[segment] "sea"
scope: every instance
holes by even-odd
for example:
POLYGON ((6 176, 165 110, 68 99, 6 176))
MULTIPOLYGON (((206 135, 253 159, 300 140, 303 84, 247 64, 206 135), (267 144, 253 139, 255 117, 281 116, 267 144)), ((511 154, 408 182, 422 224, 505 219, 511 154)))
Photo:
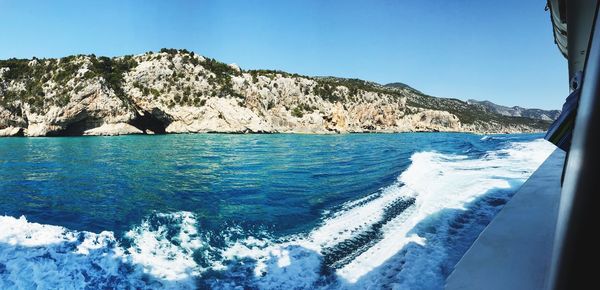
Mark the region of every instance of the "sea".
POLYGON ((518 189, 555 148, 538 134, 486 135, 458 133, 401 133, 397 134, 348 134, 326 135, 270 134, 199 134, 96 137, 0 138, 0 289, 442 289, 447 276, 480 233, 518 189))

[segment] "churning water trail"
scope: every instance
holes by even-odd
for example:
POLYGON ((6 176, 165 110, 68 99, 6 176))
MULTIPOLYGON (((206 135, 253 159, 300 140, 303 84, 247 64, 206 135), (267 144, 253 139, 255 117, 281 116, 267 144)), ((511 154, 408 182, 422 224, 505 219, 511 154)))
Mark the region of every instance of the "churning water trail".
POLYGON ((505 139, 492 150, 476 150, 499 137, 491 136, 464 150, 455 153, 430 150, 412 152, 409 165, 392 183, 361 197, 348 200, 320 211, 320 220, 309 230, 280 235, 269 229, 248 228, 242 225, 205 229, 200 214, 184 211, 151 213, 120 235, 112 231, 93 232, 72 230, 65 227, 31 222, 24 217, 0 216, 0 289, 112 288, 183 289, 205 288, 228 289, 239 287, 262 289, 359 289, 384 287, 406 289, 441 289, 446 276, 471 243, 519 187, 553 150, 553 146, 540 139, 528 141, 505 139))
MULTIPOLYGON (((360 200, 349 202, 305 236, 292 237, 290 241, 258 244, 254 239, 238 242, 224 250, 225 263, 233 263, 249 259, 256 262, 252 279, 240 281, 233 279, 238 273, 213 281, 212 287, 223 288, 239 285, 269 289, 280 287, 307 288, 318 286, 329 288, 353 288, 360 289, 385 285, 409 289, 429 289, 442 288, 444 279, 453 266, 479 233, 516 190, 553 150, 553 146, 542 140, 530 142, 514 142, 504 149, 488 152, 479 158, 473 159, 460 155, 451 155, 432 152, 422 152, 412 155, 412 165, 401 174, 396 183, 360 200)), ((235 265, 227 271, 248 271, 235 265)))

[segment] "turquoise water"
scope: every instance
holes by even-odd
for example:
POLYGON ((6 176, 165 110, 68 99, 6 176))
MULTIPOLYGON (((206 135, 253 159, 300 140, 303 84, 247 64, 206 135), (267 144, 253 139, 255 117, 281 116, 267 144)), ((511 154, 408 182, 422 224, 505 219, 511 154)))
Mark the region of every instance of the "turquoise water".
POLYGON ((316 135, 182 135, 63 138, 28 138, 0 139, 0 193, 0 213, 16 216, 25 215, 32 221, 65 226, 72 229, 98 232, 103 230, 124 231, 152 212, 189 211, 195 213, 203 223, 218 227, 227 222, 272 228, 277 232, 293 232, 312 228, 324 210, 348 200, 369 194, 392 182, 410 164, 409 157, 418 150, 440 150, 444 152, 466 152, 472 155, 481 153, 486 148, 474 149, 481 137, 474 135, 450 134, 342 135, 322 136, 316 135))
MULTIPOLYGON (((377 257, 370 248, 386 241, 392 222, 405 227, 417 216, 424 191, 437 193, 426 201, 448 194, 444 199, 430 204, 443 210, 445 198, 449 205, 472 202, 473 197, 499 199, 494 206, 476 205, 485 215, 467 227, 465 241, 471 241, 507 199, 539 164, 550 149, 538 139, 541 135, 500 135, 489 137, 470 134, 433 133, 407 133, 400 134, 299 135, 235 135, 213 134, 145 136, 35 138, 0 138, 0 214, 4 215, 5 236, 0 235, 0 286, 16 287, 13 266, 35 271, 36 259, 14 260, 15 244, 28 243, 18 228, 26 229, 30 236, 38 234, 42 243, 32 247, 46 253, 59 266, 69 265, 64 272, 58 270, 47 279, 83 285, 104 285, 110 288, 132 287, 165 288, 226 288, 232 286, 267 289, 287 285, 293 288, 316 287, 358 288, 373 271, 363 271, 352 261, 377 257), (285 248, 290 254, 297 250, 302 271, 314 272, 312 276, 289 277, 276 271, 261 272, 261 264, 268 265, 285 248), (109 263, 95 261, 86 242, 90 238, 100 247, 93 250, 118 257, 109 263), (85 244, 84 256, 63 256, 70 250, 61 248, 68 243, 79 253, 85 244), (42 241, 52 229, 62 233, 51 243, 42 241), (176 273, 167 262, 174 261, 186 266, 176 273), (346 234, 334 226, 340 224, 351 231, 346 234), (424 185, 439 182, 439 187, 424 185), (100 236, 103 231, 113 236, 100 236)), ((452 256, 455 261, 465 246, 461 245, 452 256)), ((442 279, 447 274, 440 270, 436 279, 442 279)), ((31 250, 19 248, 26 256, 32 254, 31 250)), ((33 283, 25 286, 54 285, 33 283)), ((439 218, 451 224, 452 218, 439 218)), ((408 250, 403 246, 397 253, 408 250)))

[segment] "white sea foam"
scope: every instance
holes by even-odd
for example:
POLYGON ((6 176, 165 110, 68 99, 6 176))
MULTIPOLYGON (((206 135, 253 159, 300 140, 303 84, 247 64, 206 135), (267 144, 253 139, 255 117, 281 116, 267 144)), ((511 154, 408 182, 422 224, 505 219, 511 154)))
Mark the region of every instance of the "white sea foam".
MULTIPOLYGON (((405 184, 399 190, 404 195, 416 197, 415 205, 383 227, 384 238, 350 263, 338 271, 338 275, 354 286, 366 286, 376 282, 386 281, 401 288, 437 288, 443 285, 444 274, 437 271, 448 259, 452 246, 446 242, 456 231, 450 233, 450 224, 457 217, 472 207, 473 214, 483 216, 495 213, 497 208, 488 206, 474 205, 478 198, 496 192, 496 197, 503 197, 514 192, 547 157, 554 150, 554 146, 542 139, 531 142, 513 143, 508 148, 490 152, 481 159, 469 159, 464 156, 447 155, 430 152, 417 153, 411 157, 412 165, 398 179, 405 184), (373 271, 397 255, 402 249, 407 253, 396 258, 403 264, 398 272, 390 274, 388 266, 373 271), (413 255, 419 257, 405 258, 413 255)), ((464 229, 466 224, 459 224, 455 225, 464 229)))
POLYGON ((126 235, 132 242, 131 247, 128 248, 129 256, 134 264, 143 266, 144 272, 152 274, 152 276, 169 281, 183 281, 199 274, 197 265, 193 259, 193 254, 194 250, 199 249, 203 244, 198 235, 195 218, 190 212, 179 212, 172 214, 156 214, 156 218, 166 220, 157 225, 152 225, 149 220, 143 221, 141 225, 126 233, 126 235), (168 232, 174 224, 178 227, 177 234, 172 237, 168 237, 168 232))
POLYGON ((211 246, 199 235, 194 215, 186 212, 153 215, 125 234, 125 242, 119 243, 112 232, 93 233, 73 231, 62 227, 27 222, 26 218, 0 217, 0 289, 81 289, 89 287, 177 289, 196 288, 196 279, 201 279, 213 288, 232 289, 246 286, 261 289, 309 289, 313 288, 348 289, 377 288, 382 285, 402 289, 432 289, 441 288, 448 271, 501 206, 553 150, 554 146, 542 140, 530 142, 512 143, 506 148, 489 152, 479 159, 433 152, 420 152, 411 156, 412 164, 399 177, 396 183, 374 194, 342 205, 338 211, 326 215, 320 226, 307 233, 276 239, 249 237, 228 242, 218 253, 203 269, 193 260, 194 252, 211 246), (406 202, 398 207, 399 201, 406 202))
MULTIPOLYGON (((434 289, 443 287, 444 280, 449 270, 502 205, 544 160, 554 150, 554 146, 542 139, 530 142, 515 142, 505 149, 487 152, 482 158, 472 159, 465 156, 426 152, 416 153, 411 157, 412 165, 400 175, 397 183, 384 189, 381 193, 348 203, 304 237, 293 237, 284 242, 258 244, 247 241, 238 241, 224 251, 224 260, 232 261, 247 258, 255 261, 253 282, 246 285, 267 289, 293 288, 298 289, 321 287, 326 288, 358 289, 375 288, 382 285, 402 289, 434 289), (386 209, 395 201, 402 198, 414 198, 414 204, 381 226, 381 236, 344 266, 335 270, 329 278, 319 275, 323 259, 322 254, 325 250, 368 230, 384 217, 386 209), (488 202, 482 197, 489 197, 488 202)), ((228 288, 239 283, 223 280, 212 283, 213 288, 228 288)))
POLYGON ((18 219, 0 215, 0 289, 83 289, 87 287, 98 288, 112 288, 191 289, 195 287, 194 278, 198 273, 198 269, 192 258, 192 252, 202 244, 198 238, 193 215, 184 211, 171 214, 157 214, 152 218, 168 220, 171 226, 177 227, 175 236, 169 238, 167 226, 163 224, 150 225, 150 220, 146 220, 126 234, 132 243, 127 249, 118 244, 113 233, 105 231, 99 234, 69 230, 63 227, 28 222, 24 216, 18 219))

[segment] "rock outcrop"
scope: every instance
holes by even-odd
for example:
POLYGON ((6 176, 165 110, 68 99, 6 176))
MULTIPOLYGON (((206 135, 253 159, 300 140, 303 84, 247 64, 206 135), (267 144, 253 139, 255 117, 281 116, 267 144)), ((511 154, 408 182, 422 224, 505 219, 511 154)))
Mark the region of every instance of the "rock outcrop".
POLYGON ((425 95, 407 86, 387 87, 365 81, 350 79, 309 77, 277 71, 255 70, 242 70, 236 64, 229 65, 183 50, 164 49, 157 53, 111 58, 82 55, 58 59, 8 60, 0 61, 0 136, 45 136, 146 134, 222 132, 231 133, 275 133, 279 132, 308 133, 442 131, 496 133, 542 131, 550 124, 546 121, 504 116, 458 100, 437 98, 425 95))
POLYGON ((104 124, 98 127, 91 129, 85 130, 82 135, 95 136, 106 136, 119 135, 138 134, 142 134, 146 133, 135 127, 129 124, 125 123, 118 123, 114 124, 104 124))

